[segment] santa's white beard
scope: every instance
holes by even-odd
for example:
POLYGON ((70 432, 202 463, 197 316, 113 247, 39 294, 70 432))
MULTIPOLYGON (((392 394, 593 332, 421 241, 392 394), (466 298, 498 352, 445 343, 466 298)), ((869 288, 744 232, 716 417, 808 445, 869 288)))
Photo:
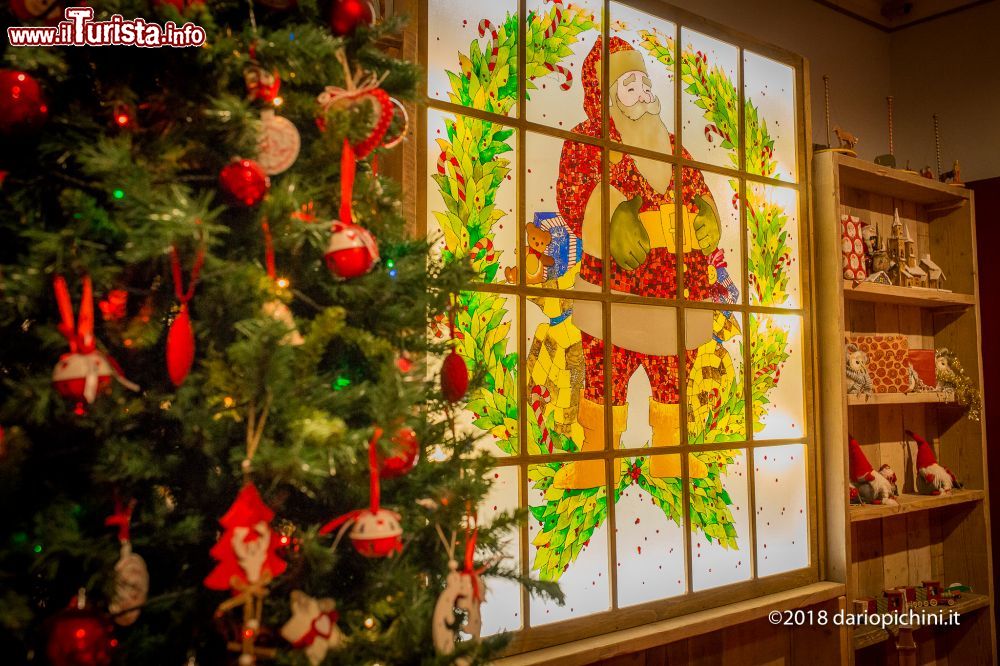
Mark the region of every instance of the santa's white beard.
POLYGON ((891 483, 878 471, 872 471, 872 479, 870 482, 874 492, 873 494, 875 499, 885 499, 892 500, 893 494, 893 488, 891 483))
MULTIPOLYGON (((610 110, 611 117, 624 143, 668 154, 672 152, 670 133, 659 114, 660 103, 658 99, 651 103, 637 103, 631 107, 620 107, 617 100, 613 100, 610 110)), ((656 192, 666 194, 672 179, 671 165, 659 161, 637 156, 631 156, 640 174, 646 179, 656 192)))
POLYGON ((941 465, 936 463, 920 469, 919 473, 925 477, 934 488, 943 491, 949 491, 953 489, 953 484, 951 476, 941 465))

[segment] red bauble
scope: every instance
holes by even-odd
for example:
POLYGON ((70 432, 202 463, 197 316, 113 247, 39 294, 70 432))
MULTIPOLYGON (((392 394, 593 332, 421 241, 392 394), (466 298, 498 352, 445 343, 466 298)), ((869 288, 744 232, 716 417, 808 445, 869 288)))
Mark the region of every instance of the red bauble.
POLYGON ((366 229, 356 224, 347 224, 335 219, 331 227, 331 233, 325 258, 328 269, 338 277, 344 279, 352 279, 366 274, 379 259, 379 253, 377 244, 372 234, 366 229))
POLYGON ((389 448, 390 455, 384 458, 379 455, 379 474, 381 478, 392 478, 401 476, 409 472, 415 466, 419 454, 420 444, 413 429, 405 426, 397 430, 391 439, 389 448))
POLYGON ((54 369, 52 377, 53 386, 60 395, 76 403, 93 403, 97 395, 110 389, 115 370, 107 357, 99 351, 95 350, 88 353, 67 353, 62 355, 54 369))
POLYGON ((174 386, 180 386, 188 375, 193 364, 195 352, 195 340, 187 305, 182 305, 179 313, 170 325, 167 337, 166 348, 166 362, 169 376, 174 386))
POLYGON ((42 126, 47 118, 48 108, 44 100, 41 88, 36 80, 25 72, 0 68, 0 137, 13 135, 36 130, 42 126))
POLYGON ((72 607, 59 613, 51 619, 46 654, 52 666, 106 666, 111 663, 113 649, 117 643, 112 636, 112 626, 108 619, 89 610, 72 607))
POLYGON ((465 361, 453 348, 443 362, 441 370, 441 385, 442 393, 447 401, 454 403, 462 399, 465 395, 468 388, 469 380, 468 370, 465 361))
POLYGON ((251 207, 260 203, 268 192, 270 185, 270 180, 259 164, 252 160, 246 159, 237 159, 223 168, 219 176, 220 186, 231 199, 247 207, 251 207))
POLYGON ((372 25, 375 13, 369 0, 333 0, 330 11, 329 23, 331 31, 338 36, 343 36, 351 34, 361 25, 372 25))
POLYGON ((390 556, 402 550, 402 537, 403 531, 399 521, 399 515, 392 511, 385 509, 379 509, 376 513, 366 509, 360 512, 353 525, 349 536, 354 547, 361 555, 371 558, 378 558, 390 556))

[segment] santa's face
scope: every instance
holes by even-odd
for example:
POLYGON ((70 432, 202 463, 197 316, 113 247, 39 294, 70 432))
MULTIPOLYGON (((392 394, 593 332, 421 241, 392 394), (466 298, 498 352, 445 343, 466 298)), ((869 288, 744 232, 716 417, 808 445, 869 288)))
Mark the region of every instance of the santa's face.
POLYGON ((651 82, 646 73, 638 70, 634 70, 625 73, 617 79, 612 88, 612 105, 616 107, 626 116, 632 120, 637 120, 647 114, 659 114, 660 108, 659 101, 652 92, 651 82))

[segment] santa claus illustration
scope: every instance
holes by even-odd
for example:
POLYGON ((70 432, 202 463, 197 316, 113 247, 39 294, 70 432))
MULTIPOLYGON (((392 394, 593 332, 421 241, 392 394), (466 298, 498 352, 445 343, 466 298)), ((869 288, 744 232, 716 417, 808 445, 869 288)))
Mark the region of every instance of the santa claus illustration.
MULTIPOLYGON (((601 148, 568 139, 563 146, 557 188, 558 209, 572 232, 582 239, 583 259, 574 290, 600 293, 605 260, 613 293, 677 299, 676 236, 673 172, 671 164, 613 151, 610 155, 610 247, 606 254, 602 245, 601 148)), ((648 405, 653 447, 678 446, 679 426, 677 311, 672 308, 612 304, 612 367, 612 444, 618 449, 627 424, 629 379, 641 366, 648 375, 652 394, 648 405)), ((660 117, 660 101, 653 93, 643 55, 619 37, 609 40, 609 136, 614 140, 664 153, 673 152, 674 138, 660 117)), ((685 168, 682 182, 684 274, 684 299, 718 301, 716 271, 710 258, 718 249, 721 232, 716 205, 700 171, 685 168)), ((578 418, 584 433, 581 451, 603 450, 605 423, 604 390, 604 339, 601 304, 597 301, 575 300, 573 318, 582 335, 586 378, 578 418)), ((584 106, 588 119, 573 129, 579 134, 601 137, 601 42, 599 38, 583 62, 584 106)), ((559 470, 553 484, 564 489, 593 488, 604 484, 601 460, 571 462, 559 470)), ((689 310, 685 320, 687 359, 690 364, 698 347, 712 339, 713 315, 709 310, 689 310)), ((680 455, 652 455, 648 473, 659 478, 680 477, 680 455)), ((707 477, 707 466, 692 457, 688 466, 691 479, 707 477)))

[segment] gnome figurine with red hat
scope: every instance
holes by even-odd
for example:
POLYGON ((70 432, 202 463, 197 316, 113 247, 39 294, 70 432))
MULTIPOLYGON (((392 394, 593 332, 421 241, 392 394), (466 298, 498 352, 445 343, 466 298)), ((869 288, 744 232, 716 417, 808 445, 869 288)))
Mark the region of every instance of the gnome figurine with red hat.
POLYGON ((935 495, 946 494, 955 489, 960 489, 962 485, 951 471, 939 464, 930 443, 920 436, 907 429, 906 435, 914 440, 918 445, 916 461, 917 470, 916 481, 916 488, 920 494, 935 495))
POLYGON ((895 505, 898 494, 896 473, 887 465, 883 465, 878 471, 874 470, 857 440, 849 436, 849 457, 851 481, 857 490, 862 503, 895 505))

